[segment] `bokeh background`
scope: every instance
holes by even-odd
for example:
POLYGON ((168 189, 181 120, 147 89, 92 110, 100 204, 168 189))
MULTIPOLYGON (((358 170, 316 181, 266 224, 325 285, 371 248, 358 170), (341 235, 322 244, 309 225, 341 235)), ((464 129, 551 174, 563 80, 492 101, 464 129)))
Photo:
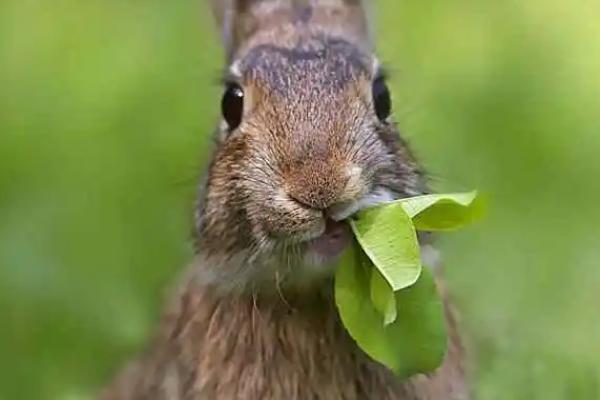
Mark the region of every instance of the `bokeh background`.
MULTIPOLYGON (((162 1, 158 0, 1 0, 0 5, 0 399, 89 399, 126 359, 139 350, 155 325, 166 289, 192 255, 189 236, 196 183, 210 150, 210 133, 219 115, 221 51, 205 5, 199 0, 162 1)), ((457 0, 377 1, 377 33, 381 56, 391 70, 396 118, 440 191, 478 188, 486 193, 491 204, 487 219, 475 227, 440 238, 450 285, 459 305, 474 364, 474 390, 482 400, 600 399, 600 23, 600 2, 579 0, 457 0)))

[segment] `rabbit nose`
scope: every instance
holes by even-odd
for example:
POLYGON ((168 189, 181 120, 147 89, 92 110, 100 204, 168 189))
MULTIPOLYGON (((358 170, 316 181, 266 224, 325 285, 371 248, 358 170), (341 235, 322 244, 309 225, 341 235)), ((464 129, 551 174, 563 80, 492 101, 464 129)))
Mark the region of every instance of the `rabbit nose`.
POLYGON ((309 208, 321 211, 327 211, 335 202, 336 196, 329 191, 327 187, 318 187, 314 190, 294 191, 289 193, 289 195, 293 200, 302 205, 309 208))
POLYGON ((335 203, 338 202, 344 188, 346 179, 340 172, 334 163, 318 160, 308 160, 297 166, 288 174, 287 185, 287 191, 290 197, 299 203, 313 209, 323 210, 335 203))
POLYGON ((347 168, 344 164, 341 165, 334 162, 316 161, 311 161, 303 164, 301 168, 296 168, 288 177, 287 191, 289 196, 297 202, 312 209, 323 211, 328 215, 338 209, 343 208, 358 196, 362 191, 362 181, 356 176, 361 173, 354 168, 347 168))

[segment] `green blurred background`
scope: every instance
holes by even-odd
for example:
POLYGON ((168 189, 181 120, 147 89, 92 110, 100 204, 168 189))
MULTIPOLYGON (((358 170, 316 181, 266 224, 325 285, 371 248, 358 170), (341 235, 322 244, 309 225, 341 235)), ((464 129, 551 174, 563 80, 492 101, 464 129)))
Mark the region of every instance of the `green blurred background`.
MULTIPOLYGON (((161 1, 157 0, 1 0, 0 5, 0 399, 88 399, 128 357, 137 352, 157 321, 164 291, 190 259, 191 214, 198 176, 206 161, 210 133, 218 117, 220 51, 208 13, 200 0, 161 1)), ((600 3, 596 1, 390 0, 377 2, 378 37, 382 58, 392 70, 396 117, 432 177, 433 187, 442 190, 482 189, 492 202, 487 220, 473 228, 441 238, 449 283, 460 306, 474 365, 474 390, 483 400, 540 399, 600 399, 600 210, 600 3)))

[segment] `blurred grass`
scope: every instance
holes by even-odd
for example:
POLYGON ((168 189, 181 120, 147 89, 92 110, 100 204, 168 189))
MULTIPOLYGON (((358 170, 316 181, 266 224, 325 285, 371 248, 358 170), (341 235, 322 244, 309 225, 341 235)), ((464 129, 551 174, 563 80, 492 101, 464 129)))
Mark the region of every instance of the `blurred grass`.
MULTIPOLYGON (((154 326, 165 289, 190 257, 188 236, 197 179, 210 151, 209 135, 217 118, 220 88, 215 84, 222 56, 205 9, 195 0, 174 2, 144 1, 3 0, 0 4, 0 316, 0 399, 87 399, 126 358, 137 351, 154 326)), ((460 306, 476 369, 474 387, 479 399, 600 399, 599 236, 600 154, 600 3, 589 1, 405 1, 381 0, 378 13, 378 39, 383 60, 392 68, 397 119, 440 190, 482 189, 493 201, 488 220, 476 227, 441 239, 450 284, 460 306)))

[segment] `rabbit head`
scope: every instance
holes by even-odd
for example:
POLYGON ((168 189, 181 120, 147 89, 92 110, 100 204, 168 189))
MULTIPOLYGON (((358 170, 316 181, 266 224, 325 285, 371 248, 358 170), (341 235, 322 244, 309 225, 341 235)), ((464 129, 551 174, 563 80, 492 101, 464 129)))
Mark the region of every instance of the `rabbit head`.
POLYGON ((366 27, 366 18, 361 3, 355 0, 303 1, 241 1, 217 2, 216 14, 224 29, 225 43, 229 60, 221 106, 223 117, 217 132, 217 146, 201 193, 197 211, 197 238, 199 253, 205 260, 204 279, 244 287, 277 279, 290 284, 330 273, 337 257, 350 240, 348 229, 343 220, 362 208, 384 201, 421 193, 424 189, 422 175, 391 119, 391 101, 384 75, 372 51, 366 27))

